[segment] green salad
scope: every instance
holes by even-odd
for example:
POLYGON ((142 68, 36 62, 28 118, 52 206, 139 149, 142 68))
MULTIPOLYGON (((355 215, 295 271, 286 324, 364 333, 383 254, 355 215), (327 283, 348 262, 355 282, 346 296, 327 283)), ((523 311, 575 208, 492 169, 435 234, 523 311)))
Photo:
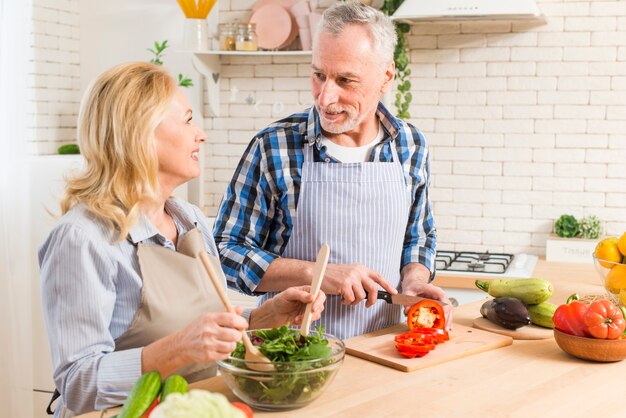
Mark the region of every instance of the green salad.
MULTIPOLYGON (((287 326, 265 330, 258 330, 251 334, 251 339, 261 352, 273 362, 276 369, 268 379, 240 375, 236 377, 238 387, 249 396, 264 404, 284 404, 299 403, 314 397, 324 386, 328 378, 332 378, 334 371, 322 369, 336 361, 331 355, 332 351, 329 345, 329 341, 323 336, 323 327, 316 327, 316 332, 304 337, 296 329, 292 329, 287 326)), ((240 342, 231 356, 238 359, 244 359, 245 353, 245 346, 240 342)), ((239 367, 245 367, 245 363, 232 359, 233 364, 239 367)))

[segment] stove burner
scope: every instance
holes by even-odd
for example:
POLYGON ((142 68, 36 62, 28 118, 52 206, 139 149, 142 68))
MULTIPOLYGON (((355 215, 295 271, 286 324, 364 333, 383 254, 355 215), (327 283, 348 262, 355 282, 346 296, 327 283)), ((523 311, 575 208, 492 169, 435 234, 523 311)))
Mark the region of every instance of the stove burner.
POLYGON ((485 266, 484 263, 480 262, 472 262, 467 264, 468 269, 472 271, 483 271, 485 270, 485 266))
POLYGON ((440 271, 480 272, 500 274, 505 273, 508 267, 514 258, 514 254, 498 253, 491 253, 487 252, 483 253, 462 251, 463 252, 443 251, 439 251, 436 255, 436 269, 440 271))

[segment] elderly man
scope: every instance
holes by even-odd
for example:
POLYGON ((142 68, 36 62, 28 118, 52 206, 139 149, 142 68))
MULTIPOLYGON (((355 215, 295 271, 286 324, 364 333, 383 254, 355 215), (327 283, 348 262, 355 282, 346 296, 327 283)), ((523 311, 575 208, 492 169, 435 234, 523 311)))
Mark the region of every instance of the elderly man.
MULTIPOLYGON (((359 3, 339 3, 325 11, 313 41, 311 86, 315 104, 312 108, 279 121, 258 133, 245 151, 219 209, 214 234, 230 286, 249 294, 262 294, 261 302, 289 286, 311 284, 314 261, 321 243, 328 243, 332 251, 321 287, 328 296, 321 321, 326 331, 341 338, 348 338, 395 324, 402 320, 402 307, 377 301, 377 290, 423 296, 449 303, 444 291, 429 283, 433 278, 436 236, 428 194, 429 176, 429 154, 424 136, 414 127, 394 117, 379 100, 391 88, 395 70, 393 59, 396 37, 394 24, 380 11, 359 3)), ((446 304, 446 317, 450 317, 451 309, 446 304)))

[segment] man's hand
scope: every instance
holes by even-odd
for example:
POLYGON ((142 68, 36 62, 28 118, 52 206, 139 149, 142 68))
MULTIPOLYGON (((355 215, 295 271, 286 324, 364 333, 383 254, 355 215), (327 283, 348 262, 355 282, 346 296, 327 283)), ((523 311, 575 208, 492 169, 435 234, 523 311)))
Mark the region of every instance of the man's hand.
POLYGON ((446 320, 446 329, 449 330, 452 328, 452 323, 453 307, 445 292, 439 287, 428 283, 430 276, 430 271, 424 266, 418 263, 412 263, 405 266, 402 271, 402 293, 408 295, 419 296, 440 301, 444 309, 446 320))
POLYGON ((348 304, 355 305, 367 298, 366 308, 372 306, 377 300, 377 293, 380 285, 383 289, 392 294, 396 294, 397 290, 378 273, 361 264, 328 264, 326 270, 322 287, 325 293, 333 295, 342 295, 343 303, 348 304))

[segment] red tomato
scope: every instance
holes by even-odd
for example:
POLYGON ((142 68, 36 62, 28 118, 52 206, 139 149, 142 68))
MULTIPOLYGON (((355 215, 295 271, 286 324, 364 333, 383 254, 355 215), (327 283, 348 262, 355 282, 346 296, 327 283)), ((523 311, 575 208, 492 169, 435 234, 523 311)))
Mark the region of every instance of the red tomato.
POLYGON ((584 315, 583 319, 589 333, 594 337, 600 339, 618 339, 623 333, 626 327, 626 322, 621 310, 612 302, 608 300, 598 300, 591 303, 584 315))
POLYGON ((253 411, 247 404, 240 402, 232 402, 232 404, 235 408, 239 409, 243 412, 244 412, 247 418, 253 418, 253 411))

